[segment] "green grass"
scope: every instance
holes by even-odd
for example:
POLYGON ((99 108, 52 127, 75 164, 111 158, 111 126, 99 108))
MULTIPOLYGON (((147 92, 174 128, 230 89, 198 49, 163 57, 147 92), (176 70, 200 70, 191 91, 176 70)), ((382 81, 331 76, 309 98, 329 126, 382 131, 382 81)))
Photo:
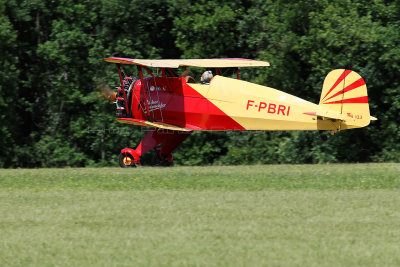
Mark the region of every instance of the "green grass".
POLYGON ((335 165, 301 165, 184 167, 123 169, 115 168, 87 169, 32 169, 0 170, 0 266, 11 266, 193 266, 371 266, 400 265, 400 164, 339 164, 335 165))

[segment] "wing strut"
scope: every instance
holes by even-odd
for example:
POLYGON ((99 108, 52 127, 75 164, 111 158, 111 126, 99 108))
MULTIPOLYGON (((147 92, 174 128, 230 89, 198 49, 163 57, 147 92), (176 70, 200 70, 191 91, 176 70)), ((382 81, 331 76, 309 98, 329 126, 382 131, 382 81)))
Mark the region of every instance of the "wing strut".
POLYGON ((130 117, 130 113, 128 109, 127 99, 124 86, 123 79, 122 75, 121 68, 120 64, 117 64, 118 70, 121 86, 121 87, 123 94, 124 102, 125 106, 125 110, 128 117, 130 117))
POLYGON ((146 112, 147 117, 148 121, 152 122, 152 120, 150 116, 150 112, 149 111, 147 98, 146 89, 148 89, 146 85, 144 83, 144 79, 142 67, 143 66, 137 65, 139 75, 140 79, 142 82, 142 86, 145 87, 143 91, 144 101, 144 109, 146 112))

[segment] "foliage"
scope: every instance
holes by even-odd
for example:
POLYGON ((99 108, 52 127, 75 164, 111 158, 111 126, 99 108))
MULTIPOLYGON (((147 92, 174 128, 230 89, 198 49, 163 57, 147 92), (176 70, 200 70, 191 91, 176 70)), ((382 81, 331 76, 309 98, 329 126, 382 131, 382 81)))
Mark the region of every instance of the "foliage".
POLYGON ((339 0, 329 1, 244 0, 218 1, 151 1, 93 0, 89 1, 12 0, 0 2, 0 167, 115 166, 119 150, 125 146, 134 147, 145 133, 141 129, 117 124, 114 119, 114 107, 98 97, 97 87, 100 83, 116 84, 118 81, 114 66, 103 61, 103 57, 118 56, 143 58, 216 57, 247 57, 271 61, 271 67, 243 71, 241 75, 243 79, 277 88, 317 103, 323 80, 330 70, 336 68, 350 68, 361 74, 367 82, 371 113, 379 119, 366 128, 342 132, 324 141, 314 132, 250 133, 195 133, 178 148, 174 155, 177 164, 188 165, 221 164, 356 162, 380 161, 399 161, 400 147, 400 84, 398 78, 400 71, 400 4, 398 0, 354 1, 339 0))
POLYGON ((18 98, 18 92, 16 89, 18 84, 14 77, 19 73, 16 66, 18 59, 14 54, 16 47, 15 43, 17 38, 17 33, 14 28, 8 17, 4 15, 5 5, 4 1, 0 1, 0 138, 0 167, 10 166, 14 157, 13 153, 15 149, 15 141, 12 137, 12 133, 16 131, 15 122, 15 107, 14 105, 18 98))

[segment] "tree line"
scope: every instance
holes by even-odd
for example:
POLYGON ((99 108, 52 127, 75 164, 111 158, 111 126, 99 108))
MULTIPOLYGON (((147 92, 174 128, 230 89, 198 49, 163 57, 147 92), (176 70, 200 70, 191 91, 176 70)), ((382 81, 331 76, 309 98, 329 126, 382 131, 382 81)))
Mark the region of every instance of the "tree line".
MULTIPOLYGON (((400 161, 400 78, 400 0, 353 0, 302 0, 298 1, 280 0, 240 0, 222 1, 156 0, 151 1, 95 0, 77 1, 67 0, 0 0, 0 167, 116 166, 120 148, 135 147, 146 132, 142 129, 119 124, 115 120, 115 107, 107 101, 99 97, 98 83, 118 84, 115 65, 104 62, 105 57, 115 56, 135 58, 207 58, 240 57, 264 60, 271 63, 271 67, 242 71, 242 79, 282 90, 318 104, 324 76, 331 70, 337 68, 353 69, 365 79, 368 90, 371 114, 379 119, 368 127, 339 133, 324 140, 315 132, 238 132, 223 133, 195 132, 174 153, 175 163, 185 165, 227 164, 359 162, 400 161)), ((148 162, 150 156, 146 156, 143 162, 148 162)))

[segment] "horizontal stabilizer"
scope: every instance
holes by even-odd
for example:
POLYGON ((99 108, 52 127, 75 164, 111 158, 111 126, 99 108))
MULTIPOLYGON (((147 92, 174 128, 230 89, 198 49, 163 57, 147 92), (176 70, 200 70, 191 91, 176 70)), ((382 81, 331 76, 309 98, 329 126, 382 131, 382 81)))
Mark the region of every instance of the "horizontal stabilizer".
POLYGON ((305 112, 304 114, 313 116, 317 116, 329 119, 339 120, 343 121, 347 119, 349 119, 350 118, 342 114, 334 112, 329 112, 328 110, 325 112, 305 112))
POLYGON ((143 120, 128 118, 118 118, 117 121, 121 123, 131 124, 135 125, 151 127, 168 130, 177 131, 192 131, 192 130, 187 128, 176 126, 174 125, 161 122, 151 122, 143 120))
MULTIPOLYGON (((317 116, 322 117, 326 119, 331 119, 343 121, 350 120, 354 119, 353 118, 349 116, 347 116, 343 114, 331 112, 321 113, 323 112, 306 112, 302 114, 304 114, 313 116, 317 116)), ((370 120, 376 120, 378 119, 370 115, 370 120)))

